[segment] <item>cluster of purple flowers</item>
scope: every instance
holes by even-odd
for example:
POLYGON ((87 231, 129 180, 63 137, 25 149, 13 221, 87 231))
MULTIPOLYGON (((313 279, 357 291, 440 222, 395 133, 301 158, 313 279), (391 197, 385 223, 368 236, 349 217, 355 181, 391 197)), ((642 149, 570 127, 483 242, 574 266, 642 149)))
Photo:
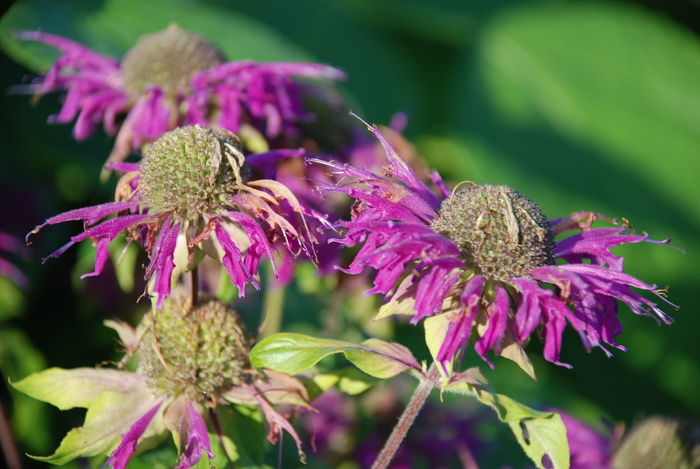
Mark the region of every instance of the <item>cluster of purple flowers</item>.
MULTIPOLYGON (((549 220, 531 200, 507 186, 460 183, 450 190, 439 175, 407 162, 378 128, 367 126, 379 143, 353 132, 349 143, 303 159, 321 146, 300 147, 305 126, 313 123, 314 115, 304 105, 305 96, 322 96, 329 83, 345 78, 341 71, 321 64, 230 62, 207 40, 174 26, 143 38, 120 61, 97 53, 70 40, 40 32, 21 32, 18 37, 53 45, 62 55, 46 73, 18 90, 40 95, 65 90, 65 103, 51 122, 75 122, 74 135, 79 141, 91 135, 99 124, 116 140, 106 169, 121 173, 114 201, 56 215, 34 229, 28 236, 49 225, 81 220, 85 229, 48 257, 57 257, 74 244, 90 239, 96 248, 94 271, 83 276, 100 275, 109 259, 111 243, 121 235, 143 247, 149 259, 144 271, 148 295, 154 297, 154 313, 142 323, 156 338, 157 358, 149 356, 141 344, 145 336, 123 324, 115 327, 132 354, 143 357, 137 373, 116 370, 134 389, 119 391, 148 399, 130 419, 127 431, 111 441, 109 465, 121 469, 151 434, 169 430, 181 440, 179 469, 196 465, 204 454, 213 459, 206 421, 219 404, 235 402, 258 406, 270 422, 270 441, 284 428, 302 445, 291 424, 271 407, 276 401, 258 393, 284 391, 305 406, 307 397, 300 383, 240 370, 207 393, 208 401, 192 390, 197 380, 177 371, 178 347, 188 344, 171 330, 156 332, 156 321, 169 311, 187 322, 205 306, 196 289, 189 300, 171 299, 183 273, 194 272, 205 256, 218 261, 242 297, 248 284, 259 290, 259 264, 267 257, 276 275, 288 279, 296 259, 313 261, 325 275, 334 267, 354 276, 373 271, 371 294, 383 294, 385 302, 377 317, 402 314, 434 331, 438 345, 434 358, 447 378, 459 366, 469 345, 492 367, 489 351, 513 360, 534 376, 525 346, 537 334, 544 340, 544 359, 560 365, 563 332, 568 325, 577 331, 586 349, 609 346, 625 349, 614 341, 622 329, 618 316, 618 303, 626 303, 633 312, 668 324, 672 321, 644 292, 665 301, 662 291, 624 272, 623 259, 610 250, 619 245, 643 242, 668 244, 630 231, 628 226, 593 212, 581 212, 549 220), (347 268, 338 267, 338 247, 358 248, 347 268), (267 151, 252 153, 246 134, 264 138, 267 151), (138 163, 124 161, 134 151, 143 155, 138 163), (164 382, 187 384, 183 388, 162 387, 164 382), (159 358, 165 369, 152 370, 159 358), (174 352, 162 347, 171 339, 174 352)), ((213 359, 196 372, 232 357, 217 349, 213 359)), ((0 272, 16 275, 0 258, 0 272)), ((401 142, 400 136, 388 128, 384 133, 401 142)), ((234 327, 227 340, 239 334, 234 327)), ((239 351, 244 357, 251 343, 239 351)))

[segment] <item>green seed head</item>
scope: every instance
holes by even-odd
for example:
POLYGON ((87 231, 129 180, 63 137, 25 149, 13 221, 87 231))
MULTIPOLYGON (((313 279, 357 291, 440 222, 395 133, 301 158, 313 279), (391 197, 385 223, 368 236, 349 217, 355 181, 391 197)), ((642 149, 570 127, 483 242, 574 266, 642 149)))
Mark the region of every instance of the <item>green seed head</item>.
POLYGON ((645 419, 638 423, 629 431, 616 449, 611 462, 611 467, 622 469, 635 469, 641 467, 648 469, 697 469, 700 465, 700 424, 692 421, 660 416, 654 416, 645 419))
POLYGON ((155 389, 175 395, 186 393, 190 399, 203 403, 211 401, 218 393, 238 384, 246 375, 251 366, 248 358, 251 341, 235 310, 216 300, 205 302, 190 308, 189 299, 169 297, 163 302, 163 308, 145 317, 139 327, 145 334, 137 351, 139 373, 146 375, 155 389))
POLYGON ((552 264, 554 260, 554 242, 550 225, 538 206, 521 194, 504 185, 472 185, 458 191, 444 201, 439 210, 439 215, 432 225, 433 229, 450 239, 459 247, 465 264, 469 266, 470 274, 478 274, 506 284, 513 277, 527 276, 529 270, 545 265, 552 264))
POLYGON ((156 33, 142 36, 136 44, 127 52, 121 64, 121 70, 126 91, 134 99, 140 95, 149 85, 159 85, 168 97, 174 100, 179 90, 185 87, 193 75, 199 72, 223 63, 225 59, 219 49, 201 36, 181 29, 176 24, 171 24, 167 29, 156 33))
POLYGON ((196 221, 205 213, 217 213, 223 209, 230 209, 230 199, 236 190, 233 186, 243 183, 249 170, 245 164, 244 157, 240 150, 240 142, 234 134, 225 130, 204 128, 197 125, 178 128, 165 134, 151 145, 145 154, 141 164, 139 186, 141 201, 153 211, 173 212, 180 220, 196 221))

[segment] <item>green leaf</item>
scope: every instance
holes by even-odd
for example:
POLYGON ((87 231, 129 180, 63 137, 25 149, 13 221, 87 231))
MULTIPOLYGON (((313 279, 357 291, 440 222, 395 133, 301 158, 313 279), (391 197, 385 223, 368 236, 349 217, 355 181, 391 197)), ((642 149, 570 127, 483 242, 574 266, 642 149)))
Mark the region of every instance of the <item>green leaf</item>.
POLYGON ((18 316, 24 305, 24 297, 21 290, 13 280, 3 275, 0 278, 0 322, 12 317, 18 316))
POLYGON ((353 367, 349 367, 335 372, 319 374, 314 374, 311 378, 320 391, 325 391, 334 385, 341 391, 349 395, 356 395, 365 391, 376 384, 377 380, 353 367))
POLYGON ((407 348, 401 345, 387 342, 377 339, 369 339, 361 344, 357 344, 327 339, 322 339, 295 333, 281 333, 265 338, 251 350, 250 358, 253 365, 287 373, 293 375, 311 368, 323 358, 336 353, 343 353, 347 359, 364 372, 372 376, 383 379, 392 377, 406 370, 422 370, 415 359, 407 348))
POLYGON ((105 391, 114 391, 124 393, 135 392, 146 387, 145 382, 145 377, 124 371, 106 369, 80 368, 69 370, 58 368, 52 368, 33 374, 15 383, 11 383, 15 389, 38 400, 49 403, 63 410, 79 407, 87 408, 92 405, 94 400, 105 391))
POLYGON ((501 421, 507 423, 513 432, 518 442, 525 452, 540 469, 569 469, 570 456, 565 427, 560 416, 556 413, 538 411, 519 403, 505 395, 493 393, 480 385, 474 385, 462 381, 445 386, 447 391, 469 394, 476 396, 479 401, 493 408, 501 421))
MULTIPOLYGON (((135 392, 126 393, 110 391, 103 392, 94 400, 87 413, 84 426, 72 429, 64 438, 54 454, 46 457, 31 456, 35 459, 59 465, 64 464, 78 457, 90 457, 103 454, 108 454, 115 449, 121 440, 123 434, 127 433, 136 421, 157 404, 157 398, 145 387, 135 392)), ((159 439, 164 432, 161 415, 163 408, 161 408, 142 437, 140 447, 144 440, 152 443, 159 439)))
MULTIPOLYGON (((447 314, 440 314, 424 319, 425 340, 431 354, 433 360, 437 361, 436 357, 446 336, 450 322, 447 314)), ((446 364, 446 374, 442 366, 437 366, 443 378, 446 378, 452 375, 453 368, 453 364, 451 361, 446 364)))
MULTIPOLYGON (((266 449, 270 446, 266 441, 265 427, 259 408, 238 405, 220 406, 216 411, 222 428, 226 428, 226 433, 235 447, 238 455, 237 459, 230 458, 236 462, 235 467, 243 469, 269 468, 264 462, 266 449)), ((224 465, 216 467, 230 467, 224 465)), ((221 459, 225 459, 222 454, 221 459)))
MULTIPOLYGON (((16 441, 29 452, 49 447, 52 439, 45 404, 13 389, 10 389, 11 424, 16 441)), ((25 376, 46 368, 44 357, 34 346, 23 330, 7 328, 5 324, 0 329, 0 370, 5 377, 9 377, 10 382, 17 376, 25 376)))

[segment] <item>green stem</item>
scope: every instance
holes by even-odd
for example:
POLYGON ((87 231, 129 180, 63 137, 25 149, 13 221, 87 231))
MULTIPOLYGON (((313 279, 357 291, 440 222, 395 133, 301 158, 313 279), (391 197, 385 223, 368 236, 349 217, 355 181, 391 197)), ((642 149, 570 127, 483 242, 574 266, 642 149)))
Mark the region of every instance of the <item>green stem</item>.
POLYGON ((277 285, 275 286, 271 285, 272 281, 268 281, 268 287, 265 289, 263 301, 264 323, 259 338, 264 338, 281 331, 284 305, 285 287, 277 285))
POLYGON ((380 453, 374 463, 371 469, 386 469, 393 458, 399 447, 409 430, 431 391, 435 387, 439 372, 434 362, 429 369, 425 377, 422 378, 414 392, 414 393, 380 453))

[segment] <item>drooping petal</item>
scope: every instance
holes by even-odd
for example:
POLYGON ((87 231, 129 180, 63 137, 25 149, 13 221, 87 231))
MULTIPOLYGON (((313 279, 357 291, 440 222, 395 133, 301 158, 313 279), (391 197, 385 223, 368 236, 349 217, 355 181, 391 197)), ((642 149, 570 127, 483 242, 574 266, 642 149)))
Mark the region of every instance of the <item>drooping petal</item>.
MULTIPOLYGON (((228 273, 233 285, 237 287, 239 292, 239 296, 244 296, 246 283, 252 283, 257 290, 259 286, 251 274, 247 269, 243 261, 243 256, 240 251, 224 228, 218 223, 214 230, 219 244, 224 252, 224 256, 221 260, 228 273)), ((253 252, 251 255, 255 255, 253 252)))
POLYGON ((486 330, 482 334, 475 344, 475 351, 493 368, 493 364, 484 355, 493 348, 498 346, 504 337, 506 330, 509 317, 510 302, 508 294, 502 287, 496 287, 495 292, 495 299, 486 307, 486 315, 488 319, 486 330))
POLYGON ((560 362, 559 357, 561 349, 563 332, 566 326, 566 315, 568 308, 559 300, 552 296, 541 297, 544 320, 543 328, 544 332, 544 347, 543 354, 545 359, 551 362, 567 368, 572 368, 571 365, 560 362))
POLYGON ((302 463, 305 463, 306 458, 302 448, 302 443, 300 438, 294 428, 287 419, 280 415, 264 397, 256 394, 255 398, 263 412, 268 423, 269 429, 267 437, 270 442, 275 444, 282 429, 286 430, 296 442, 299 457, 302 463))
POLYGON ((468 281, 460 295, 462 302, 460 310, 456 313, 457 319, 449 324, 447 333, 438 353, 436 357, 437 361, 443 364, 443 368, 448 369, 445 365, 457 352, 461 347, 465 346, 471 335, 473 323, 478 314, 485 281, 484 276, 478 275, 468 281))
POLYGON ((158 411, 163 402, 159 402, 138 420, 134 424, 128 432, 123 435, 121 442, 117 448, 112 453, 106 464, 110 465, 114 469, 125 469, 131 457, 136 449, 139 438, 143 435, 151 421, 158 411))
POLYGON ((157 296, 156 309, 160 309, 164 298, 170 294, 172 285, 172 274, 175 267, 174 260, 174 254, 181 223, 174 223, 171 227, 172 219, 170 215, 162 225, 151 254, 151 260, 145 277, 148 281, 152 276, 156 276, 153 286, 153 291, 157 296))
POLYGON ((175 469, 184 469, 189 468, 195 465, 200 461, 203 452, 207 453, 209 459, 214 459, 214 455, 211 450, 211 443, 206 425, 202 417, 191 402, 187 404, 188 417, 188 427, 185 438, 187 443, 184 451, 180 456, 180 462, 175 469))

